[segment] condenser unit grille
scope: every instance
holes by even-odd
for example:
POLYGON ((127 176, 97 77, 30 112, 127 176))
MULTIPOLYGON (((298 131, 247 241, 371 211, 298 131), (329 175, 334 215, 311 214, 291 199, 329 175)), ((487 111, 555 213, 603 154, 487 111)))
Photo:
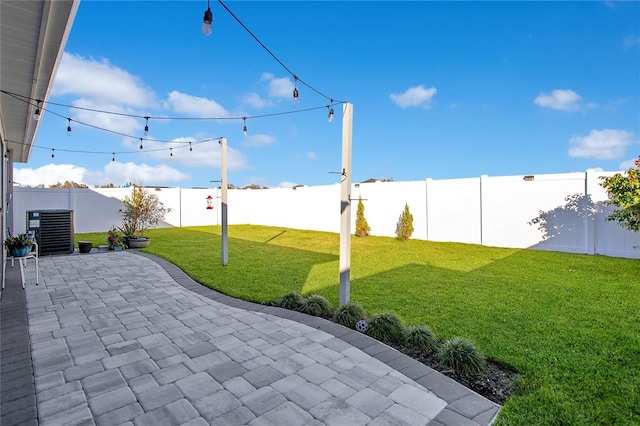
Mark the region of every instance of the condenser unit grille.
POLYGON ((27 212, 27 221, 29 228, 35 231, 36 238, 40 255, 67 253, 72 253, 74 249, 73 211, 67 210, 50 210, 48 211, 35 211, 27 212), (40 227, 32 227, 38 223, 40 227))

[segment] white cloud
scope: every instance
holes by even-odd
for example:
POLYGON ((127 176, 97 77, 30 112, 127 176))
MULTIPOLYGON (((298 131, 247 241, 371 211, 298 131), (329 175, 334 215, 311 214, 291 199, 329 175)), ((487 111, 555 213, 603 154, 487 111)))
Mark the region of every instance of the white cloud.
POLYGON ((174 90, 170 92, 166 102, 167 107, 172 109, 178 113, 188 114, 190 116, 204 118, 210 117, 213 118, 224 118, 229 116, 228 111, 215 101, 206 98, 198 97, 182 93, 174 90))
POLYGON ((630 35, 626 37, 625 36, 624 43, 623 41, 625 47, 628 48, 629 48, 635 45, 640 44, 640 36, 636 36, 630 35))
POLYGON ((413 106, 420 106, 429 108, 433 96, 437 93, 437 89, 434 87, 427 89, 423 85, 415 86, 408 89, 402 94, 391 93, 390 97, 392 101, 402 108, 413 106))
MULTIPOLYGON (((188 142, 194 139, 185 137, 174 139, 174 141, 169 143, 161 142, 156 142, 152 140, 145 140, 143 154, 163 162, 175 162, 190 167, 199 167, 215 169, 221 169, 221 144, 216 140, 191 145, 191 151, 188 142)), ((248 167, 246 157, 238 150, 231 147, 227 147, 227 166, 228 170, 242 170, 248 167)), ((135 142, 126 142, 132 147, 135 142)))
POLYGON ((310 159, 315 159, 317 156, 315 152, 310 151, 306 153, 306 157, 310 159))
POLYGON ((631 159, 624 161, 621 164, 620 162, 619 169, 622 170, 629 170, 630 168, 634 168, 636 167, 635 163, 637 160, 637 158, 633 159, 631 159))
POLYGON ((145 86, 138 77, 133 76, 126 71, 113 65, 106 59, 100 61, 64 52, 60 66, 56 74, 52 91, 53 95, 78 95, 97 103, 126 105, 138 108, 147 108, 156 105, 156 97, 154 92, 145 86))
POLYGON ((271 101, 262 98, 258 93, 252 92, 242 98, 242 102, 254 108, 259 109, 274 105, 271 101))
POLYGON ((89 170, 83 167, 70 164, 49 164, 35 169, 29 168, 14 169, 14 180, 24 186, 37 186, 41 184, 48 186, 59 182, 72 181, 85 184, 91 187, 112 183, 117 186, 129 182, 143 182, 148 185, 171 183, 188 180, 189 176, 174 168, 165 165, 151 166, 143 163, 137 164, 132 162, 122 163, 115 161, 111 161, 105 165, 104 170, 89 170))
POLYGON ((249 135, 244 137, 242 143, 243 146, 253 146, 255 147, 271 145, 275 143, 277 139, 273 136, 262 134, 258 134, 254 135, 249 135))
POLYGON ((540 93, 534 100, 535 104, 542 107, 546 107, 558 110, 569 111, 575 111, 579 109, 582 97, 572 90, 563 90, 560 89, 551 91, 551 94, 540 93))
POLYGON ((260 80, 268 82, 268 93, 270 97, 283 98, 292 98, 295 85, 290 79, 286 77, 280 78, 276 78, 273 74, 269 73, 263 73, 260 80))
POLYGON ((621 130, 611 129, 604 129, 600 130, 592 130, 588 136, 572 136, 569 142, 571 146, 569 150, 569 156, 583 158, 592 158, 604 160, 616 159, 621 157, 626 154, 627 147, 637 142, 633 137, 633 133, 621 130))
MULTIPOLYGON (((141 134, 144 128, 145 122, 142 120, 124 115, 112 114, 106 114, 92 111, 89 109, 95 109, 123 114, 130 114, 137 115, 130 108, 119 104, 105 103, 82 98, 73 101, 72 105, 80 109, 73 109, 71 118, 76 121, 112 131, 127 134, 141 134)), ((71 122, 72 130, 75 124, 71 122)), ((82 126, 80 123, 76 125, 82 126)))

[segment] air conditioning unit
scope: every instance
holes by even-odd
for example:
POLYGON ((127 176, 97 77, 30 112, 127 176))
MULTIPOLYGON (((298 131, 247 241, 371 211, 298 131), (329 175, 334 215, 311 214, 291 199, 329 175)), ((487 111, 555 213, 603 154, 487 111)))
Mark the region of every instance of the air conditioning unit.
POLYGON ((43 255, 69 253, 73 253, 74 249, 73 210, 37 210, 35 211, 27 211, 27 230, 34 234, 38 247, 38 254, 43 255))

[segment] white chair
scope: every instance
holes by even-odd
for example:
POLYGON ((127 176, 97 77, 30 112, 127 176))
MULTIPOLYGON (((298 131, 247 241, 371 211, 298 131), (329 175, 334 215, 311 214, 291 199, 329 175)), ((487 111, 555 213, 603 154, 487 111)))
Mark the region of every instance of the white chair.
POLYGON ((22 288, 25 289, 25 282, 24 269, 27 265, 27 260, 31 259, 35 259, 36 285, 40 284, 39 283, 39 271, 38 250, 38 246, 35 242, 32 251, 26 256, 21 257, 7 256, 7 249, 3 250, 3 269, 2 288, 3 291, 5 287, 6 277, 6 269, 7 261, 11 259, 11 267, 14 267, 14 261, 17 260, 19 264, 21 272, 22 284, 22 288))

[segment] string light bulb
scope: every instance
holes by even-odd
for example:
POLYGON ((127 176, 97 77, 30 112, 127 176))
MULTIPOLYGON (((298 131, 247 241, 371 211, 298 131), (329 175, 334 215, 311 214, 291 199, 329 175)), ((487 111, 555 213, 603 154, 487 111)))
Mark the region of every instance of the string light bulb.
POLYGON ((142 150, 143 148, 143 140, 144 139, 140 138, 140 144, 139 149, 142 150))
POLYGON ((213 15, 211 11, 210 6, 209 0, 208 1, 208 7, 206 11, 204 12, 203 23, 201 29, 202 33, 206 36, 207 36, 211 35, 212 31, 212 27, 213 15))
POLYGON ((148 136, 149 130, 148 121, 150 117, 148 116, 146 116, 144 117, 146 121, 144 129, 144 135, 147 136, 148 136))
POLYGON ((299 94, 296 85, 298 78, 296 75, 293 75, 294 79, 294 83, 293 98, 295 104, 298 104, 299 100, 298 96, 299 94))
POLYGON ((54 151, 55 153, 55 149, 52 149, 52 151, 51 158, 55 158, 54 151))
POLYGON ((328 117, 328 121, 330 124, 333 120, 334 116, 334 108, 333 110, 332 106, 328 106, 329 110, 328 117))
POLYGON ((112 153, 112 162, 115 162, 115 153, 112 153))
POLYGON ((246 136, 247 134, 246 117, 243 117, 244 124, 243 127, 243 135, 246 136))
POLYGON ((173 156, 172 149, 171 147, 170 149, 170 156, 172 157, 173 156))
POLYGON ((72 130, 70 125, 71 121, 71 118, 67 118, 68 122, 67 133, 68 136, 71 136, 71 130, 72 130))
POLYGON ((33 118, 36 122, 37 121, 40 119, 41 112, 40 109, 40 105, 42 101, 38 99, 37 102, 37 107, 35 112, 33 116, 33 118))
POLYGON ((192 152, 192 143, 193 142, 189 141, 189 151, 192 152))

